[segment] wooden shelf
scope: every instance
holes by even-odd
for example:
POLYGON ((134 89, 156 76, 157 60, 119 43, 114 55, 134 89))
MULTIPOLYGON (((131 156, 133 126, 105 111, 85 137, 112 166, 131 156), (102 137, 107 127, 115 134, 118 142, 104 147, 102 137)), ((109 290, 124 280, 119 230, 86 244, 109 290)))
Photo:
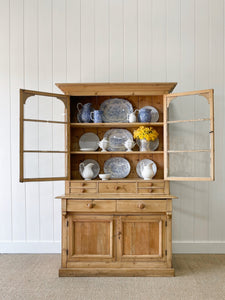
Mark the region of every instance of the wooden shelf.
POLYGON ((87 152, 85 151, 72 151, 69 153, 76 155, 82 154, 99 155, 119 155, 117 154, 124 155, 133 155, 150 154, 162 154, 165 152, 163 151, 133 151, 129 152, 125 151, 106 151, 108 152, 94 151, 87 152))
POLYGON ((129 128, 143 126, 162 126, 165 124, 162 122, 147 123, 143 123, 137 122, 139 123, 70 123, 71 128, 72 127, 85 128, 89 127, 96 128, 102 127, 109 128, 113 127, 120 128, 129 128))

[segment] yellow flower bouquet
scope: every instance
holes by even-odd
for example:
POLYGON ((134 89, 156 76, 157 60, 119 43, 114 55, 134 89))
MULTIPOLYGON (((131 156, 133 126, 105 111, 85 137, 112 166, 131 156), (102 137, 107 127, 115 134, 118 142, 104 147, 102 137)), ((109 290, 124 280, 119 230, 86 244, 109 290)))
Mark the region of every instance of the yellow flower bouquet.
POLYGON ((140 151, 153 151, 157 149, 159 145, 158 135, 159 135, 157 131, 152 127, 148 127, 140 126, 138 129, 134 130, 133 136, 137 141, 137 143, 140 149, 140 151))
POLYGON ((157 138, 159 134, 158 133, 153 127, 148 127, 140 126, 136 131, 135 129, 133 135, 135 139, 144 139, 148 141, 155 141, 157 138))

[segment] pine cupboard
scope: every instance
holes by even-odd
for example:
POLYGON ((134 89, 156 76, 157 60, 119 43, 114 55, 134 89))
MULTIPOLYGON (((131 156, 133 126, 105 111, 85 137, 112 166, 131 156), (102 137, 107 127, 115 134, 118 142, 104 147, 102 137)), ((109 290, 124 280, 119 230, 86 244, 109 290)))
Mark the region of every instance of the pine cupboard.
POLYGON ((213 89, 181 93, 172 93, 177 83, 92 83, 78 84, 58 83, 58 88, 65 94, 56 94, 27 90, 20 90, 20 182, 32 181, 65 180, 65 194, 58 197, 62 204, 62 243, 60 276, 174 276, 174 270, 172 266, 172 199, 176 197, 170 194, 169 181, 199 180, 203 181, 214 180, 214 130, 213 89), (113 128, 127 129, 131 133, 141 125, 152 126, 159 132, 159 146, 157 150, 140 152, 137 145, 132 152, 117 151, 103 152, 80 151, 79 140, 84 133, 92 132, 102 139, 106 131, 113 128), (159 112, 159 122, 151 123, 79 123, 78 118, 77 103, 91 103, 96 110, 102 103, 109 98, 120 98, 128 100, 135 110, 147 106, 154 106, 159 112), (88 181, 84 180, 79 173, 79 164, 87 159, 95 159, 100 167, 100 173, 103 173, 104 162, 110 158, 119 156, 128 159, 131 169, 127 178, 102 181, 98 178, 88 181), (137 175, 136 168, 139 161, 147 158, 153 160, 157 166, 157 172, 153 180, 144 180, 137 175))

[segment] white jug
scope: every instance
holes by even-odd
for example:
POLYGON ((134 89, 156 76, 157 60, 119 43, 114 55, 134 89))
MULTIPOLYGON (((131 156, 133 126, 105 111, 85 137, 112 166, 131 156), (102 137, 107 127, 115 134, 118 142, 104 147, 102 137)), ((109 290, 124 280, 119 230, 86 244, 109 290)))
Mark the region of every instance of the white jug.
POLYGON ((127 114, 127 119, 129 122, 130 123, 135 123, 136 121, 136 117, 135 113, 140 110, 136 109, 135 111, 129 114, 127 114))
POLYGON ((153 178, 154 174, 153 167, 153 163, 150 163, 145 166, 143 166, 142 175, 145 181, 146 180, 151 180, 153 178))
POLYGON ((90 180, 94 177, 94 173, 92 169, 92 167, 95 165, 92 163, 90 163, 85 166, 84 163, 81 163, 80 165, 82 173, 81 171, 81 173, 82 177, 86 180, 90 180))

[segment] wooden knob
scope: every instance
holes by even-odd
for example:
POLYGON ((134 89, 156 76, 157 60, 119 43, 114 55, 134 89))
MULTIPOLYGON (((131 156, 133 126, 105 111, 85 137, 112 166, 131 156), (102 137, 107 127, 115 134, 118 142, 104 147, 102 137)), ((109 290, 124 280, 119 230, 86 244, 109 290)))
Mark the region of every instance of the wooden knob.
POLYGON ((85 186, 85 183, 82 183, 82 186, 85 186))
POLYGON ((149 186, 152 186, 152 183, 150 181, 149 186))
POLYGON ((81 193, 84 193, 85 191, 85 189, 83 189, 82 188, 81 193))
POLYGON ((137 206, 141 209, 144 209, 145 208, 145 204, 143 203, 141 203, 137 206))
POLYGON ((119 190, 120 187, 118 186, 116 186, 116 190, 119 190))
POLYGON ((152 191, 152 189, 149 189, 149 193, 153 192, 152 191))
POLYGON ((88 202, 87 207, 91 209, 92 207, 93 209, 94 205, 93 203, 89 203, 88 202))

